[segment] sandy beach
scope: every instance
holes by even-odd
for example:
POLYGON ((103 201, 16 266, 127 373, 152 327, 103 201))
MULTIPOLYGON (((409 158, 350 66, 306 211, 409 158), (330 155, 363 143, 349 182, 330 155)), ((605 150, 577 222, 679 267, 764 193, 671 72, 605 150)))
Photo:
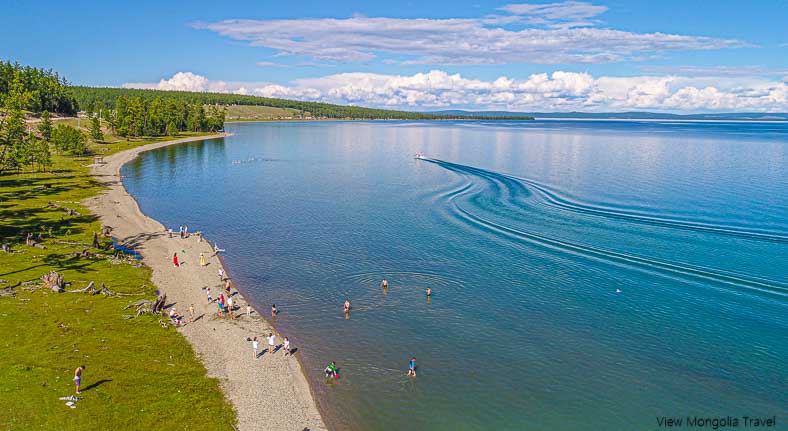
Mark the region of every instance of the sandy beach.
MULTIPOLYGON (((210 244, 193 234, 190 238, 180 239, 177 232, 170 239, 163 224, 143 214, 134 198, 127 193, 120 179, 120 168, 142 152, 170 145, 225 136, 223 134, 174 140, 147 145, 105 157, 105 163, 93 167, 92 174, 108 187, 106 191, 84 202, 101 220, 103 224, 113 227, 113 236, 142 254, 144 263, 153 270, 152 280, 167 296, 168 304, 174 304, 179 314, 186 315, 190 304, 194 304, 198 320, 178 329, 191 344, 207 370, 209 376, 219 379, 224 393, 237 412, 239 430, 322 430, 326 429, 299 361, 293 357, 285 357, 281 349, 273 354, 265 353, 257 360, 253 359, 251 344, 246 338, 257 336, 262 352, 267 346, 266 335, 276 330, 255 310, 250 318, 245 315, 247 303, 239 292, 232 298, 239 307, 237 320, 216 317, 216 303, 208 304, 204 288, 209 287, 215 300, 221 292, 223 284, 217 274, 221 264, 210 244), (182 264, 179 268, 173 267, 172 256, 176 251, 182 264), (202 268, 199 262, 199 253, 204 253, 208 264, 202 268)), ((189 226, 191 234, 200 230, 200 226, 189 226)), ((277 335, 277 346, 284 340, 277 335)), ((299 349, 309 347, 292 345, 299 349)))

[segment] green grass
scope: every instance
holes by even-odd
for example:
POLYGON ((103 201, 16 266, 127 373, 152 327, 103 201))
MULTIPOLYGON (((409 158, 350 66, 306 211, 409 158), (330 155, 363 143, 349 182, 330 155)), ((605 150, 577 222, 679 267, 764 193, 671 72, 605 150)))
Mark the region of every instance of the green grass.
MULTIPOLYGON (((91 177, 86 166, 93 159, 53 156, 55 173, 27 173, 0 176, 0 243, 11 244, 14 254, 0 253, 0 288, 18 283, 32 282, 15 288, 16 298, 0 296, 0 430, 49 429, 58 430, 113 429, 230 430, 235 422, 235 414, 219 389, 217 380, 209 378, 187 341, 173 329, 162 328, 154 316, 125 320, 123 306, 140 299, 154 297, 155 286, 150 282, 150 269, 132 262, 111 263, 111 252, 100 252, 97 259, 78 259, 71 254, 91 247, 57 243, 63 241, 89 244, 101 226, 79 202, 101 190, 102 186, 91 177), (91 281, 120 293, 141 293, 145 296, 113 297, 72 293, 55 293, 42 289, 34 291, 22 290, 37 284, 38 277, 51 270, 59 271, 70 284, 68 290, 83 288, 91 281), (73 394, 73 370, 80 364, 86 365, 83 381, 83 397, 75 410, 66 407, 59 397, 73 394), (44 250, 25 246, 20 233, 25 230, 43 234, 44 250), (82 216, 70 216, 61 210, 46 207, 49 201, 78 210, 82 216)), ((150 139, 91 146, 96 152, 107 154, 162 139, 150 139)))
POLYGON ((231 105, 227 107, 226 120, 231 121, 280 119, 283 118, 292 118, 302 112, 298 110, 289 108, 283 108, 264 106, 242 105, 231 105))

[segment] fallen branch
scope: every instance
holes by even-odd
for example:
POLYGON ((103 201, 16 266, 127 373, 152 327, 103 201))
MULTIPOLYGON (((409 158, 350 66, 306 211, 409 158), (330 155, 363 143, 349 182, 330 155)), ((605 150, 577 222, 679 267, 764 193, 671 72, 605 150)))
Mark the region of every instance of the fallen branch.
POLYGON ((96 294, 97 292, 95 288, 95 284, 92 280, 85 288, 77 290, 67 291, 67 293, 85 293, 96 294))

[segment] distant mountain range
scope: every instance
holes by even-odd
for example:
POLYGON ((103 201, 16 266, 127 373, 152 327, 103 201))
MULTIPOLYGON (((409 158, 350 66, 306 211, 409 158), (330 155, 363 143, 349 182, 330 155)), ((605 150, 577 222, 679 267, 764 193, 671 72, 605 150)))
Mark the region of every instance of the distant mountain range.
POLYGON ((538 119, 637 119, 644 120, 648 119, 661 120, 724 120, 747 121, 788 121, 788 113, 716 113, 694 114, 677 114, 646 112, 637 111, 627 112, 596 113, 580 112, 521 112, 499 111, 476 111, 454 110, 431 111, 429 114, 460 116, 472 116, 476 117, 483 116, 498 117, 521 116, 532 116, 538 119))

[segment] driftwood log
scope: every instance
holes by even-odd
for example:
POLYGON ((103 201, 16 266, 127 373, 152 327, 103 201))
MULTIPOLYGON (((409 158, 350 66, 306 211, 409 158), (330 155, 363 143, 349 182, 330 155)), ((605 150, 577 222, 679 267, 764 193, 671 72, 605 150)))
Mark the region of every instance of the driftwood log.
POLYGON ((129 318, 136 317, 149 313, 154 314, 160 314, 166 304, 166 294, 158 297, 154 300, 141 300, 128 305, 123 309, 136 308, 136 312, 134 316, 130 316, 129 318))
POLYGON ((81 293, 96 294, 97 292, 95 288, 95 284, 92 280, 85 288, 77 290, 68 291, 68 293, 81 293))
POLYGON ((44 246, 33 239, 33 235, 32 233, 28 233, 25 241, 27 246, 35 247, 39 248, 44 249, 46 248, 44 246))
POLYGON ((55 292, 60 293, 64 291, 65 285, 65 281, 62 275, 54 271, 51 272, 40 277, 43 282, 44 280, 45 287, 46 287, 55 292))
POLYGON ((50 201, 49 203, 48 201, 47 207, 50 208, 60 209, 67 213, 68 215, 72 216, 77 215, 75 216, 79 216, 82 214, 77 211, 73 209, 67 207, 61 206, 50 201))

